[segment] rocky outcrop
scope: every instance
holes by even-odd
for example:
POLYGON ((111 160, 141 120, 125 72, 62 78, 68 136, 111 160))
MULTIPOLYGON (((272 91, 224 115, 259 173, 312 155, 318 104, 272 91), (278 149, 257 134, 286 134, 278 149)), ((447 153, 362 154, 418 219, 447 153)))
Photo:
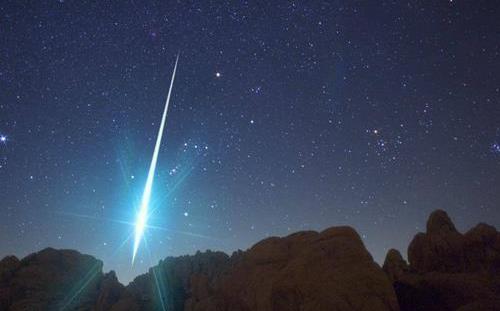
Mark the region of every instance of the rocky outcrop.
POLYGON ((15 271, 16 271, 20 264, 20 262, 18 258, 14 256, 8 256, 6 257, 0 261, 0 280, 10 278, 15 271))
POLYGON ((95 311, 101 311, 110 310, 112 306, 118 302, 122 297, 126 288, 121 284, 119 282, 114 271, 111 271, 103 276, 99 284, 98 294, 97 299, 95 305, 95 311))
POLYGON ((394 281, 400 278, 401 276, 409 271, 409 267, 407 263, 403 258, 399 251, 394 249, 390 249, 387 254, 384 262, 383 267, 384 272, 388 275, 390 280, 394 281))
POLYGON ((118 303, 113 306, 112 310, 125 310, 132 305, 138 310, 154 310, 164 308, 168 310, 205 311, 230 311, 333 310, 398 310, 397 301, 389 280, 367 251, 357 233, 350 227, 337 227, 320 232, 301 232, 282 238, 274 237, 261 241, 245 252, 236 252, 230 257, 220 252, 209 252, 177 258, 169 258, 151 269, 148 273, 137 278, 127 287, 126 293, 118 303))
POLYGON ((397 302, 389 281, 367 251, 357 233, 350 227, 336 227, 320 232, 300 232, 284 238, 270 238, 258 243, 243 254, 242 258, 217 282, 210 296, 210 289, 200 285, 201 291, 194 291, 184 310, 190 311, 213 310, 236 311, 259 310, 265 311, 298 310, 308 311, 319 310, 398 310, 397 302))
POLYGON ((46 249, 20 260, 12 255, 0 260, 0 310, 52 310, 131 311, 154 310, 193 311, 314 311, 331 310, 472 311, 497 311, 500 304, 500 235, 494 227, 484 224, 479 224, 464 234, 459 233, 445 211, 436 211, 429 216, 426 232, 417 234, 408 247, 408 264, 397 250, 392 249, 388 252, 382 270, 373 260, 356 232, 351 227, 334 227, 321 232, 308 231, 296 233, 282 238, 274 237, 263 240, 246 251, 239 251, 230 256, 220 252, 199 252, 194 255, 165 259, 125 287, 120 284, 114 272, 102 274, 102 262, 92 257, 70 250, 46 249))
POLYGON ((464 235, 464 243, 465 271, 480 271, 492 274, 493 275, 500 275, 500 233, 492 226, 482 223, 481 223, 470 230, 464 235))
MULTIPOLYGON (((69 310, 91 310, 96 308, 96 303, 100 294, 100 286, 111 287, 118 284, 115 277, 115 285, 103 278, 102 271, 102 262, 97 260, 90 256, 81 254, 71 250, 57 250, 48 248, 37 253, 28 256, 20 261, 14 257, 7 257, 0 262, 0 310, 58 310, 62 309, 69 310)), ((96 310, 104 310, 102 307, 96 310)))
POLYGON ((409 245, 408 252, 408 259, 412 268, 421 272, 433 271, 452 272, 458 272, 464 270, 466 267, 464 259, 463 240, 463 236, 458 232, 445 211, 437 210, 430 215, 427 224, 427 232, 417 234, 409 245))
POLYGON ((163 260, 156 266, 150 269, 148 273, 138 277, 128 285, 123 300, 118 302, 111 310, 126 310, 132 304, 139 310, 184 310, 184 306, 186 302, 192 295, 192 291, 201 292, 200 287, 203 279, 207 288, 221 276, 223 272, 230 268, 231 264, 231 258, 224 253, 208 251, 204 253, 199 252, 192 256, 172 257, 163 260))
POLYGON ((480 224, 464 234, 458 232, 446 212, 439 210, 432 213, 428 219, 426 233, 418 233, 409 245, 408 252, 409 265, 400 262, 404 259, 390 251, 387 256, 384 266, 384 270, 392 280, 399 302, 402 311, 417 310, 495 310, 494 306, 500 306, 500 235, 494 227, 484 224, 480 224))

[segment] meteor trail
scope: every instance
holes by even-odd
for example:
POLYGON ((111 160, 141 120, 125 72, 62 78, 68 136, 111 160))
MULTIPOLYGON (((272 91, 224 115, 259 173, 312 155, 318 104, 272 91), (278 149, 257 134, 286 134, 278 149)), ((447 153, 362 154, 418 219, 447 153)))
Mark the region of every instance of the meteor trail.
POLYGON ((168 110, 170 98, 174 82, 179 55, 177 55, 172 75, 169 89, 162 117, 154 151, 149 170, 145 186, 142 197, 139 211, 137 215, 135 226, 135 236, 133 252, 132 263, 134 262, 140 243, 143 237, 144 230, 146 226, 148 215, 148 211, 156 167, 160 147, 168 110))

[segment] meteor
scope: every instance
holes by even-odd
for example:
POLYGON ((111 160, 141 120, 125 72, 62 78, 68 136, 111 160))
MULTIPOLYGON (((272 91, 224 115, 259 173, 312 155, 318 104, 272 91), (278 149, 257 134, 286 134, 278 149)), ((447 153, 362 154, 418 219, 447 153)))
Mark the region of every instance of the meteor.
POLYGON ((149 205, 152 189, 156 167, 160 147, 168 110, 172 90, 176 72, 179 55, 177 55, 172 75, 169 89, 165 105, 157 138, 146 182, 143 193, 139 210, 136 217, 135 230, 135 236, 132 260, 133 264, 140 244, 142 239, 147 222, 149 205))

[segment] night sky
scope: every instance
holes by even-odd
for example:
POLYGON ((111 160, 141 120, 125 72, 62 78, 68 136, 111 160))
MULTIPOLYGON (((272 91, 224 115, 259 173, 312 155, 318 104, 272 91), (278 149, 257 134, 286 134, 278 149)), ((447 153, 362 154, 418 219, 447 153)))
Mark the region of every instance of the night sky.
POLYGON ((105 270, 114 269, 125 283, 163 258, 209 249, 232 252, 272 235, 282 236, 300 230, 321 230, 329 226, 347 224, 357 229, 374 258, 380 263, 391 246, 404 252, 414 234, 424 229, 428 213, 437 208, 445 209, 462 231, 481 221, 500 227, 500 4, 496 1, 226 1, 4 1, 0 2, 0 257, 10 254, 23 256, 46 247, 77 249, 103 260, 105 270), (134 222, 147 174, 177 52, 180 56, 153 192, 149 225, 135 264, 131 266, 134 222))

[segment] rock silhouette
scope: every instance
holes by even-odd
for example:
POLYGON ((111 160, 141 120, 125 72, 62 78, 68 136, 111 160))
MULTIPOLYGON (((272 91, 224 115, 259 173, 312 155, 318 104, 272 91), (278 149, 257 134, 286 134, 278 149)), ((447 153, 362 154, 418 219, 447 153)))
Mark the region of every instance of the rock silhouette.
POLYGON ((394 310, 439 310, 476 311, 497 310, 500 303, 500 236, 494 227, 481 223, 464 234, 457 231, 453 223, 444 211, 435 211, 429 217, 426 232, 417 234, 408 247, 408 264, 398 250, 390 249, 381 269, 373 260, 355 230, 349 227, 333 227, 321 232, 308 231, 296 233, 282 238, 274 237, 263 240, 245 251, 238 251, 229 256, 221 252, 199 252, 191 256, 169 257, 150 269, 148 273, 139 276, 126 287, 119 283, 114 272, 102 273, 102 262, 92 257, 70 250, 45 249, 20 260, 10 255, 0 261, 0 310, 119 310, 249 311, 394 310))
POLYGON ((102 262, 97 260, 90 256, 81 254, 72 250, 57 250, 48 248, 19 260, 14 257, 7 257, 0 262, 0 310, 58 310, 62 309, 81 310, 88 310, 92 308, 97 298, 100 282, 103 278, 102 271, 102 262))
POLYGON ((459 233, 445 211, 437 210, 431 214, 428 220, 426 232, 417 234, 411 242, 408 249, 409 265, 402 259, 401 255, 392 250, 387 255, 384 265, 384 270, 392 280, 399 302, 402 311, 417 310, 499 310, 500 302, 500 235, 494 227, 484 224, 479 224, 464 234, 459 233))
POLYGON ((321 310, 398 310, 397 301, 389 281, 367 251, 357 233, 350 227, 336 227, 320 232, 300 232, 284 238, 270 238, 259 242, 241 256, 227 272, 213 287, 198 286, 199 291, 194 291, 186 306, 188 311, 215 310, 233 310, 237 311, 256 310, 302 310, 306 311, 321 310))

